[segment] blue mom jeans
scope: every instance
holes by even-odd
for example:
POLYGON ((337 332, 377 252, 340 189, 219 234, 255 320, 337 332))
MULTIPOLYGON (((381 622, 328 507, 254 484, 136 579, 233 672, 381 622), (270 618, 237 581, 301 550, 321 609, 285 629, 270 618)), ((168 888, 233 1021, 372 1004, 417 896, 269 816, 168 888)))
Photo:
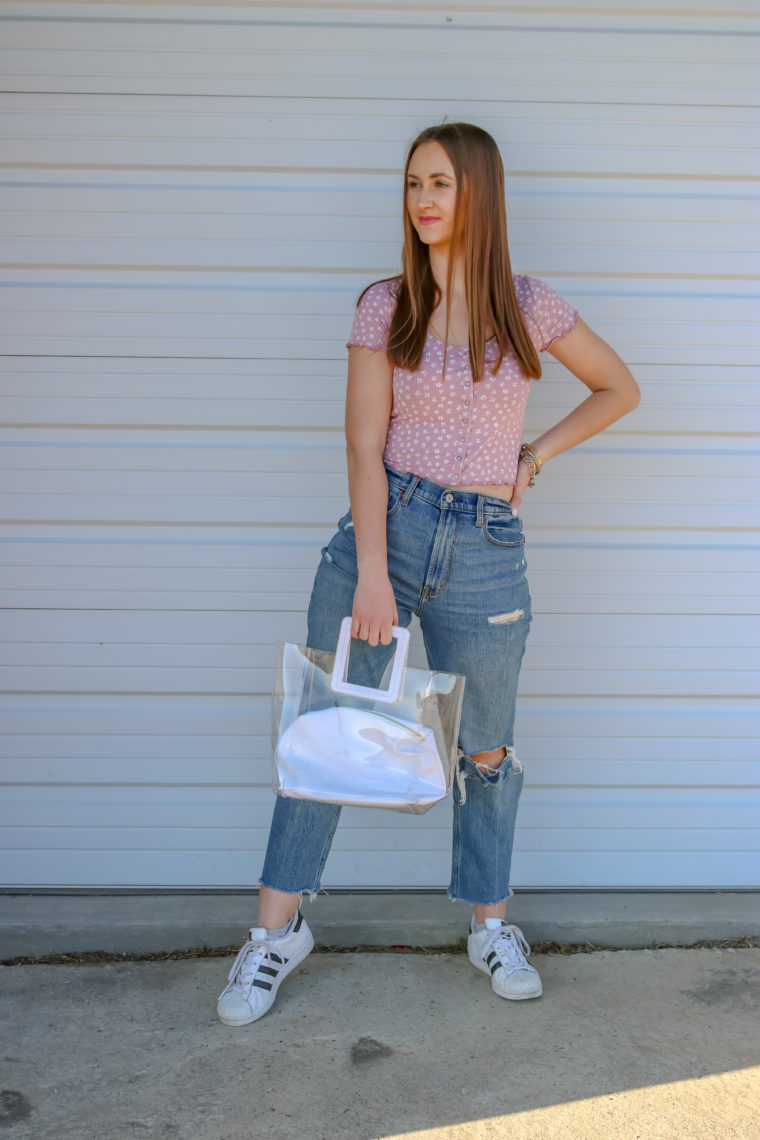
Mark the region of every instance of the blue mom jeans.
MULTIPOLYGON (((408 627, 413 613, 418 615, 430 668, 466 676, 459 737, 459 772, 453 788, 452 866, 448 897, 482 905, 498 904, 511 896, 510 871, 516 813, 524 775, 512 744, 518 678, 531 619, 530 598, 526 577, 522 525, 505 500, 472 492, 464 492, 388 468, 389 493, 387 522, 388 569, 397 604, 400 625, 408 627), (506 757, 496 770, 483 773, 470 756, 506 747, 506 757)), ((339 806, 277 796, 260 884, 286 893, 315 893, 320 889, 321 877, 341 811, 339 806)), ((350 510, 339 522, 337 532, 322 553, 309 605, 307 646, 334 652, 342 617, 351 614, 357 578, 356 544, 350 510)), ((373 648, 358 639, 352 641, 349 679, 358 679, 364 668, 379 676, 394 646, 373 648), (361 660, 374 654, 374 666, 361 660)))

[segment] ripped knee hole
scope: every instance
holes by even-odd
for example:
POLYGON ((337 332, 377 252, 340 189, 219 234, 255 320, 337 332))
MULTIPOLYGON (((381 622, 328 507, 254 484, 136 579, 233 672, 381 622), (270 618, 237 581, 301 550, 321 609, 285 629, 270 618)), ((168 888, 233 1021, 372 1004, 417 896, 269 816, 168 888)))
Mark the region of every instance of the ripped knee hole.
POLYGON ((508 754, 506 747, 502 748, 471 755, 472 762, 477 766, 479 770, 485 774, 493 774, 498 770, 508 754))

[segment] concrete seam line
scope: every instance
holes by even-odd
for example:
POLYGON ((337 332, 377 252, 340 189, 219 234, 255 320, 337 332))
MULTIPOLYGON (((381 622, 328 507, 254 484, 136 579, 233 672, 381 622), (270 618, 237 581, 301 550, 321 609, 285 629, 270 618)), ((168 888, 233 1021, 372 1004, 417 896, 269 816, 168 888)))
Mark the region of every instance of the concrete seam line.
MULTIPOLYGON (((216 948, 198 947, 187 950, 118 953, 98 950, 37 956, 20 956, 0 961, 0 966, 6 967, 32 965, 100 965, 124 962, 156 962, 228 957, 236 955, 240 947, 236 945, 216 948)), ((567 955, 588 953, 675 949, 731 949, 760 948, 760 936, 748 936, 721 940, 699 940, 687 943, 653 941, 635 946, 617 947, 588 942, 578 943, 539 942, 532 945, 532 953, 539 955, 567 955)), ((449 945, 421 947, 394 945, 358 945, 350 947, 325 945, 315 946, 313 953, 324 954, 379 953, 429 955, 466 954, 466 939, 449 945)))

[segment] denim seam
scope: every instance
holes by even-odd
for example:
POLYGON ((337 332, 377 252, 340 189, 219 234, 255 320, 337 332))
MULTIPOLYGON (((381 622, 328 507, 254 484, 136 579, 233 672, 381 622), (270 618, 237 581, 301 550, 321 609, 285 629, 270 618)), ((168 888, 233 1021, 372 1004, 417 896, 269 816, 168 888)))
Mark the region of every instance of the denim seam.
MULTIPOLYGON (((461 793, 458 786, 454 789, 453 796, 460 795, 460 802, 454 804, 452 831, 452 873, 448 894, 451 899, 456 897, 455 893, 459 888, 461 852, 461 832, 458 809, 461 805, 461 793)), ((458 770, 462 757, 458 756, 456 762, 458 770)))
POLYGON ((340 817, 340 813, 336 811, 333 823, 325 840, 319 863, 315 880, 315 890, 318 890, 321 884, 321 879, 337 826, 340 817))
POLYGON ((496 539, 489 533, 487 523, 484 529, 484 533, 488 542, 490 542, 493 546, 508 550, 515 550, 519 549, 525 545, 525 538, 507 542, 496 539))
MULTIPOLYGON (((457 516, 454 520, 454 529, 452 534, 446 537, 445 544, 448 548, 446 565, 442 569, 440 576, 440 583, 434 590, 424 585, 421 600, 421 607, 429 599, 438 598, 448 586, 456 551, 456 546, 459 529, 460 520, 457 516)), ((438 530, 431 555, 429 565, 435 561, 438 545, 438 530)))

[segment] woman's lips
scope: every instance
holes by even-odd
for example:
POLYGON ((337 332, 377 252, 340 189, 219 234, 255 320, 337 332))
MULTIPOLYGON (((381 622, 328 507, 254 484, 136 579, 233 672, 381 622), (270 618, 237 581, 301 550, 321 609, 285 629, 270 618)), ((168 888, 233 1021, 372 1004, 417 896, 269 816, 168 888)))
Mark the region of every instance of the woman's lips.
POLYGON ((427 225, 437 222, 441 219, 437 217, 429 217, 420 217, 419 221, 421 225, 427 225))

